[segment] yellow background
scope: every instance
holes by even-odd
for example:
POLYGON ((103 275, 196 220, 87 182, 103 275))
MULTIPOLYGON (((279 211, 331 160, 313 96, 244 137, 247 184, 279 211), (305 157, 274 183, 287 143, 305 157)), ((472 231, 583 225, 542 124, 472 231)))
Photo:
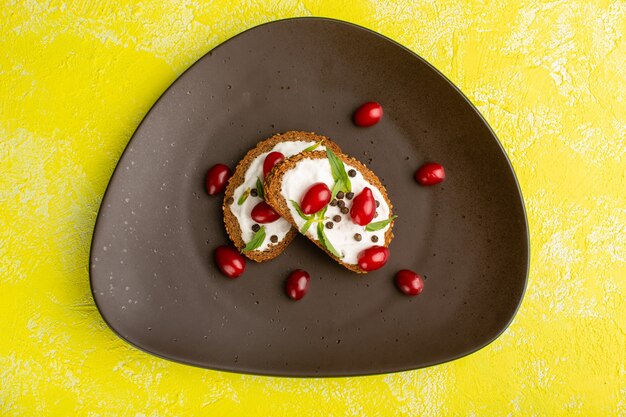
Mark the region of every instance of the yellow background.
POLYGON ((0 387, 0 414, 24 416, 58 415, 117 416, 280 416, 401 415, 522 416, 537 415, 626 416, 626 3, 622 1, 513 2, 503 1, 295 1, 248 0, 243 2, 178 0, 136 3, 93 1, 4 1, 0 8, 0 387), (257 377, 204 370, 164 361, 129 347, 106 327, 91 298, 88 280, 88 251, 97 210, 115 164, 137 125, 164 89, 199 57, 224 40, 254 25, 281 18, 313 15, 334 17, 363 25, 399 41, 431 62, 461 88, 482 112, 503 143, 518 174, 527 205, 532 243, 530 282, 520 312, 504 335, 484 350, 460 360, 422 370, 373 377, 316 380, 257 377))

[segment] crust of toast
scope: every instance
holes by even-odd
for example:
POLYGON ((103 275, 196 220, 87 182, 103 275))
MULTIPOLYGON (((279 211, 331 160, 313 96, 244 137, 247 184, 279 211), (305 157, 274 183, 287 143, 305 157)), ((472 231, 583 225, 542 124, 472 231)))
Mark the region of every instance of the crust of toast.
MULTIPOLYGON (((282 180, 285 173, 292 169, 301 161, 306 158, 311 159, 327 159, 326 152, 314 151, 296 155, 275 166, 275 167, 266 177, 264 183, 264 187, 267 203, 273 207, 280 215, 291 223, 293 227, 292 230, 296 230, 297 224, 292 216, 287 202, 281 192, 282 186, 282 180)), ((345 163, 351 165, 363 175, 365 179, 380 191, 390 210, 390 217, 393 213, 393 207, 388 197, 386 188, 382 184, 379 179, 372 171, 359 161, 340 152, 335 155, 345 163)), ((347 264, 332 254, 318 241, 313 239, 309 239, 328 254, 334 260, 348 269, 357 273, 364 274, 368 272, 363 270, 358 265, 347 264)), ((384 243, 379 243, 380 246, 388 247, 393 238, 393 226, 394 222, 393 220, 385 233, 385 239, 384 243)))
MULTIPOLYGON (((240 252, 246 245, 242 238, 242 233, 238 220, 232 212, 227 202, 229 198, 233 198, 234 191, 243 183, 247 169, 257 156, 270 151, 277 143, 293 141, 321 142, 321 144, 337 153, 341 152, 340 148, 327 137, 310 132, 294 131, 289 131, 284 133, 275 135, 258 143, 255 147, 248 151, 244 157, 237 165, 233 175, 230 179, 226 188, 223 203, 224 222, 227 233, 231 240, 240 252)), ((298 230, 292 227, 283 240, 275 244, 270 243, 269 247, 265 250, 261 251, 258 250, 243 252, 246 257, 257 262, 263 262, 273 259, 281 253, 295 237, 298 230)))

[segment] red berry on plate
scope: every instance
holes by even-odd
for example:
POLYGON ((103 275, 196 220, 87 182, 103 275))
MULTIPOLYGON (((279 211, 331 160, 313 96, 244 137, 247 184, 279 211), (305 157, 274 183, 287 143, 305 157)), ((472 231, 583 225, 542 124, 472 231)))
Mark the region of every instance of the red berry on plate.
POLYGON ((230 278, 237 278, 244 272, 246 264, 245 258, 240 253, 230 246, 223 245, 217 248, 214 253, 216 264, 223 274, 230 278))
POLYGON ((268 154, 265 159, 263 165, 263 170, 264 178, 270 172, 275 165, 283 161, 284 161, 285 158, 283 154, 279 152, 273 151, 268 154))
POLYGON ((279 219, 280 215, 268 204, 264 201, 261 201, 252 209, 251 216, 254 221, 258 223, 263 224, 271 223, 279 219))
POLYGON ((445 173, 444 169, 442 165, 434 162, 428 162, 421 166, 417 171, 415 175, 416 181, 421 185, 428 186, 437 184, 442 182, 445 178, 445 173))
POLYGON ((300 206, 303 213, 308 215, 316 213, 326 206, 331 201, 331 191, 325 183, 320 182, 311 186, 307 191, 301 201, 300 206))
POLYGON ((364 226, 370 223, 374 217, 376 212, 376 206, 374 197, 370 188, 366 186, 354 199, 350 211, 350 215, 353 222, 359 225, 364 226))
POLYGON ((424 287, 424 281, 422 277, 418 274, 410 270, 403 269, 397 272, 395 276, 395 283, 399 290, 405 294, 409 296, 415 296, 421 293, 424 287))
POLYGON ((208 170, 206 177, 206 189, 208 194, 212 196, 223 192, 227 185, 232 173, 229 167, 223 164, 217 164, 212 167, 208 170))
POLYGON ((286 281, 285 285, 285 289, 287 294, 291 299, 295 300, 299 300, 305 296, 308 290, 309 286, 310 278, 309 274, 305 271, 301 269, 297 269, 290 274, 286 281))
POLYGON ((353 115, 353 121, 357 126, 364 127, 368 127, 378 123, 381 119, 383 115, 383 108, 379 103, 375 102, 367 102, 358 108, 353 115))
POLYGON ((388 259, 390 254, 389 250, 385 247, 381 246, 372 246, 359 254, 358 260, 358 264, 361 269, 365 271, 371 271, 376 270, 384 266, 388 259))

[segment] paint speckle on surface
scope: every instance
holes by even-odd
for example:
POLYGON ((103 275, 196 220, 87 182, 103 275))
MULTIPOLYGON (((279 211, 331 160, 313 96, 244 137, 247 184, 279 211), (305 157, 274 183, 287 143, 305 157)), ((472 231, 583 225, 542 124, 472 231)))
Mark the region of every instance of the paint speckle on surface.
MULTIPOLYGON (((64 2, 7 1, 0 9, 0 318, 0 414, 15 416, 52 415, 123 415, 156 417, 173 415, 284 416, 302 415, 509 416, 547 415, 626 416, 626 152, 626 3, 618 1, 491 2, 467 1, 260 1, 64 2), (427 369, 380 376, 320 380, 257 377, 204 370, 165 361, 130 347, 108 329, 93 304, 88 281, 88 254, 96 213, 106 186, 117 161, 138 123, 169 84, 198 58, 223 41, 254 25, 282 18, 311 15, 339 18, 376 30, 420 54, 452 80, 480 110, 499 137, 516 170, 527 205, 531 237, 530 281, 524 301, 511 327, 494 343, 469 357, 427 369)), ((129 297, 128 310, 138 301, 129 297)))

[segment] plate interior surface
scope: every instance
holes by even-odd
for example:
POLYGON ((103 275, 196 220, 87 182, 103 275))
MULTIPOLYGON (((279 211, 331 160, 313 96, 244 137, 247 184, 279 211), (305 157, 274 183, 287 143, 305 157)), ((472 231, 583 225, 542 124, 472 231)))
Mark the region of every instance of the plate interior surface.
POLYGON ((248 373, 297 376, 332 376, 374 374, 422 367, 451 360, 473 352, 495 339, 512 320, 524 292, 528 267, 528 234, 523 202, 514 173, 496 137, 476 110, 450 82, 416 55, 387 38, 354 25, 328 19, 306 18, 279 21, 253 28, 220 45, 193 65, 164 93, 139 126, 115 170, 100 209, 92 243, 90 272, 93 295, 101 314, 114 331, 136 347, 165 358, 202 367, 248 373), (292 130, 314 131, 334 139, 346 153, 363 161, 383 180, 398 216, 390 260, 385 268, 362 277, 342 268, 300 235, 276 260, 260 264, 249 261, 245 275, 234 281, 221 275, 212 261, 212 250, 228 241, 222 222, 221 197, 208 197, 204 190, 204 176, 208 168, 219 161, 234 167, 248 149, 271 134, 292 130), (294 303, 283 294, 283 282, 290 271, 299 267, 311 272, 311 289, 303 300, 294 303), (393 273, 406 267, 426 276, 425 291, 414 299, 400 294, 393 284, 393 273), (386 115, 378 125, 365 129, 354 126, 349 118, 358 105, 371 99, 382 103, 386 115), (417 167, 430 159, 444 164, 448 179, 437 187, 419 187, 412 178, 417 167))

